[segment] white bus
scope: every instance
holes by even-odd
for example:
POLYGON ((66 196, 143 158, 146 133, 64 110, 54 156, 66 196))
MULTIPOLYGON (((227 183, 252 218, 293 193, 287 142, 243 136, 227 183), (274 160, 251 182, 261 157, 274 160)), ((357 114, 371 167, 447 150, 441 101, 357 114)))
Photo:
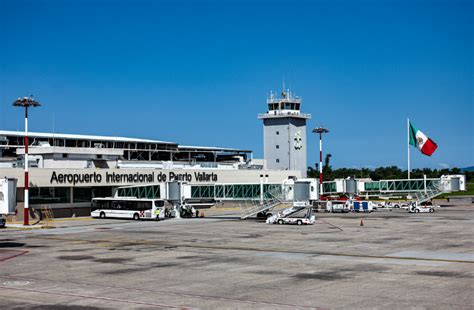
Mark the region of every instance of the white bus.
POLYGON ((143 219, 158 219, 165 219, 165 213, 164 200, 154 199, 141 199, 130 197, 116 197, 114 198, 94 198, 92 201, 92 208, 91 217, 110 218, 127 218, 136 220, 143 219), (159 209, 159 215, 155 212, 159 209))

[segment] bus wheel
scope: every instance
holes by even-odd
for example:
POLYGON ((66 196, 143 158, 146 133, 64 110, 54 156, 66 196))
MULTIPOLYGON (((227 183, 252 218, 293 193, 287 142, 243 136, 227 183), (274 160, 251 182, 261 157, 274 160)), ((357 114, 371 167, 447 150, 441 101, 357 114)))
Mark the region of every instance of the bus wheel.
POLYGON ((282 225, 284 223, 283 220, 279 219, 281 220, 278 220, 278 224, 282 225))
POLYGON ((133 219, 135 220, 139 220, 139 215, 140 214, 136 213, 133 215, 133 219))
POLYGON ((297 223, 297 225, 302 225, 302 221, 300 220, 298 220, 297 223))
POLYGON ((104 219, 106 216, 104 212, 101 212, 100 214, 100 218, 104 219))

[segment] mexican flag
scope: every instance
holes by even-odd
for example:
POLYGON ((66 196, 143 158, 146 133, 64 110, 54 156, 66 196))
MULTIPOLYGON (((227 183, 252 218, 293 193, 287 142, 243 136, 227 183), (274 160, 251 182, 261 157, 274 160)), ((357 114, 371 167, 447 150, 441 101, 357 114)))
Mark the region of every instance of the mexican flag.
POLYGON ((424 155, 431 156, 437 148, 438 147, 436 143, 425 135, 424 133, 419 130, 410 122, 409 123, 409 141, 410 145, 417 147, 424 155))

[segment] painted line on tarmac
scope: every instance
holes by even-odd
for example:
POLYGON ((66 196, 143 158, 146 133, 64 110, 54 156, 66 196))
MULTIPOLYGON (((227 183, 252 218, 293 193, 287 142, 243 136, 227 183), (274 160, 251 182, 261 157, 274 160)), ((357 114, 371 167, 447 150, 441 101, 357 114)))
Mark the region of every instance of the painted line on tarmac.
POLYGON ((25 254, 29 252, 30 251, 12 250, 9 249, 5 250, 0 250, 0 262, 3 261, 4 261, 20 256, 25 254), (12 254, 8 255, 8 253, 9 252, 12 254))
POLYGON ((402 257, 386 255, 371 255, 350 253, 318 252, 302 251, 296 250, 290 251, 267 249, 263 249, 244 247, 226 247, 222 246, 200 245, 196 245, 176 244, 176 247, 202 248, 207 249, 235 250, 251 251, 260 252, 267 252, 287 254, 300 254, 333 256, 352 257, 365 258, 384 259, 407 260, 426 261, 439 262, 462 263, 469 263, 473 264, 474 261, 463 260, 441 259, 430 258, 408 257, 402 257))
POLYGON ((314 255, 329 256, 352 257, 362 258, 385 259, 403 260, 406 261, 410 260, 421 261, 436 262, 459 263, 465 263, 474 264, 474 261, 470 260, 459 260, 451 259, 433 258, 411 257, 405 257, 386 255, 372 255, 352 253, 325 252, 294 250, 266 249, 247 247, 211 245, 201 245, 177 243, 161 242, 154 240, 138 240, 134 241, 121 239, 116 240, 110 239, 91 240, 81 239, 68 239, 56 237, 36 236, 35 239, 57 240, 58 241, 75 242, 82 241, 91 244, 103 244, 108 243, 118 245, 126 244, 127 245, 145 245, 168 246, 187 248, 224 250, 234 250, 256 252, 263 252, 289 254, 301 254, 314 255))
POLYGON ((189 309, 188 307, 178 306, 167 305, 163 304, 151 303, 135 301, 113 298, 93 296, 80 294, 68 293, 53 292, 45 290, 23 288, 16 288, 5 286, 0 285, 0 288, 8 290, 25 291, 29 292, 61 296, 76 297, 90 299, 100 300, 116 302, 125 303, 148 306, 160 308, 172 308, 185 309, 189 309))
POLYGON ((18 280, 32 280, 40 282, 57 283, 73 284, 78 285, 89 286, 112 289, 117 289, 129 291, 145 292, 150 293, 156 293, 168 295, 184 296, 186 297, 206 299, 218 300, 230 302, 235 302, 255 304, 265 305, 280 306, 320 310, 328 310, 327 308, 311 306, 299 305, 282 303, 251 300, 222 297, 207 295, 177 292, 172 292, 161 290, 140 289, 120 286, 114 286, 106 285, 67 281, 47 280, 28 277, 8 276, 0 276, 0 278, 4 278, 18 280))
MULTIPOLYGON (((52 222, 59 222, 76 221, 83 220, 87 221, 91 220, 95 220, 95 218, 87 217, 79 217, 77 218, 71 218, 57 219, 53 219, 52 222)), ((23 224, 23 222, 21 221, 16 221, 12 222, 8 222, 7 225, 8 223, 13 224, 23 224)))
POLYGON ((13 230, 24 231, 28 231, 44 229, 43 227, 10 227, 6 226, 5 229, 8 230, 13 230))

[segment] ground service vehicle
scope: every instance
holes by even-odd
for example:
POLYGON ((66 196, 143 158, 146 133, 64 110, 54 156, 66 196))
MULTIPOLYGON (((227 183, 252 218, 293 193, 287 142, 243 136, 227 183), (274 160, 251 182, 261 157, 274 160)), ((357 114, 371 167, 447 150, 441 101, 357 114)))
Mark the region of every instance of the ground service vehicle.
POLYGON ((266 221, 266 223, 271 224, 295 224, 300 225, 307 224, 314 224, 315 220, 315 216, 312 209, 312 205, 299 205, 296 202, 292 207, 284 209, 276 214, 269 217, 266 221))
POLYGON ((0 228, 5 227, 6 221, 6 216, 15 214, 16 203, 16 199, 17 187, 16 189, 17 179, 12 179, 2 178, 0 181, 0 228))
POLYGON ((154 199, 140 199, 132 197, 117 197, 115 198, 94 198, 92 202, 92 208, 91 217, 109 218, 125 218, 137 220, 142 219, 165 219, 165 213, 164 200, 154 199))
POLYGON ((414 202, 409 206, 408 211, 408 212, 413 213, 432 213, 435 211, 434 207, 431 202, 425 202, 420 204, 416 202, 414 202))
POLYGON ((198 214, 196 210, 193 206, 189 205, 182 205, 180 208, 180 216, 183 218, 188 218, 195 217, 197 213, 198 214))
POLYGON ((340 200, 330 200, 332 201, 328 201, 326 205, 326 212, 331 212, 335 213, 336 212, 345 213, 350 212, 350 206, 348 201, 340 200))
MULTIPOLYGON (((370 212, 374 211, 374 206, 373 208, 372 202, 368 201, 354 201, 353 204, 353 210, 356 212, 370 212)), ((376 208, 375 209, 376 211, 376 208)))

